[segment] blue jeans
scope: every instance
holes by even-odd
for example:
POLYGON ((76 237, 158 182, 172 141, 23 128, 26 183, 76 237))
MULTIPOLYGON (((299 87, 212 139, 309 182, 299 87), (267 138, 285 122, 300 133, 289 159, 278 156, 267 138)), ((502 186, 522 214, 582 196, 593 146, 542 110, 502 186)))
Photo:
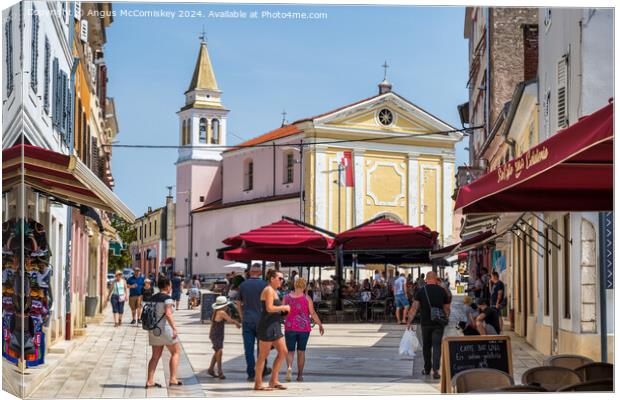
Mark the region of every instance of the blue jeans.
MULTIPOLYGON (((246 370, 248 377, 253 378, 255 377, 255 363, 256 365, 255 350, 258 354, 258 345, 257 347, 258 340, 256 336, 257 327, 257 323, 252 323, 242 322, 242 335, 243 339, 244 349, 246 364, 247 365, 246 370)), ((266 363, 267 366, 267 360, 266 363)))

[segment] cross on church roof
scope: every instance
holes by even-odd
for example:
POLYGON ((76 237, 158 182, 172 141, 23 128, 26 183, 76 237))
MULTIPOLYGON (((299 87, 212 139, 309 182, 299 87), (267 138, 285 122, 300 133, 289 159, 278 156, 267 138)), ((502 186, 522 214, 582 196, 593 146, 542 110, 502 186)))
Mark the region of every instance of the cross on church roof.
POLYGON ((285 110, 283 110, 281 114, 282 116, 282 125, 283 127, 286 123, 286 116, 287 114, 285 110))
POLYGON ((206 43, 207 37, 204 26, 203 24, 201 35, 200 33, 199 38, 202 43, 206 43))
POLYGON ((387 78, 387 69, 389 68, 389 64, 388 66, 387 62, 386 60, 382 66, 384 69, 384 80, 388 79, 387 78))

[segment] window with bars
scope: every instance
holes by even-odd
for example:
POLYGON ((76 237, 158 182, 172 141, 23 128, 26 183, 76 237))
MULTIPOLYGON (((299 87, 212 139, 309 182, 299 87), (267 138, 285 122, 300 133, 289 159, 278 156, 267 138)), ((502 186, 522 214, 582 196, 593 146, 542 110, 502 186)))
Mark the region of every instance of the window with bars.
POLYGON ((36 9, 33 3, 32 10, 32 21, 31 44, 31 68, 30 75, 31 87, 36 94, 38 87, 38 57, 39 53, 38 48, 39 17, 36 9))
POLYGON ((244 167, 244 189, 245 191, 249 191, 253 189, 253 169, 254 169, 252 160, 246 160, 244 167))
POLYGON ((564 128, 568 126, 568 56, 564 55, 558 62, 557 73, 557 125, 558 129, 564 128))
POLYGON ((7 97, 11 94, 14 86, 13 77, 13 50, 12 43, 13 45, 12 36, 12 11, 9 11, 8 17, 4 25, 5 37, 5 64, 6 78, 6 93, 7 97))
POLYGON ((50 67, 51 49, 49 40, 46 35, 45 39, 44 50, 44 82, 43 105, 44 109, 47 115, 49 113, 50 97, 50 67))
POLYGON ((294 154, 292 153, 286 153, 285 156, 285 171, 284 182, 285 184, 289 184, 293 182, 294 180, 294 154))

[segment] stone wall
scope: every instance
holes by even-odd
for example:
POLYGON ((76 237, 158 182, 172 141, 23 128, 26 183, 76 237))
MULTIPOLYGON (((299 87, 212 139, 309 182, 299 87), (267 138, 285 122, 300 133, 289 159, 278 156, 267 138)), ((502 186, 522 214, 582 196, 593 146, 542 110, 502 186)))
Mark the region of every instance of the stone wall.
POLYGON ((596 269, 596 261, 597 257, 596 246, 596 234, 594 224, 582 218, 581 227, 581 316, 581 333, 593 333, 597 331, 596 322, 596 313, 597 309, 596 298, 596 282, 597 278, 596 269))
POLYGON ((501 111, 505 103, 511 99, 516 86, 520 82, 524 80, 524 25, 538 25, 538 10, 534 8, 492 8, 491 19, 491 50, 490 54, 491 70, 491 88, 490 121, 494 122, 501 111))

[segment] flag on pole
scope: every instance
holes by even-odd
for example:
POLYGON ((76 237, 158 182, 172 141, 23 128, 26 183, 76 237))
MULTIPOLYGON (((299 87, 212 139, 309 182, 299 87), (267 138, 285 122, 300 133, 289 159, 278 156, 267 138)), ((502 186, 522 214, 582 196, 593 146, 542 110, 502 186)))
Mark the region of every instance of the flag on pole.
POLYGON ((353 163, 352 160, 352 151, 346 151, 342 153, 343 155, 340 162, 341 166, 340 171, 341 175, 341 179, 340 181, 342 186, 349 187, 353 187, 354 185, 353 163))

